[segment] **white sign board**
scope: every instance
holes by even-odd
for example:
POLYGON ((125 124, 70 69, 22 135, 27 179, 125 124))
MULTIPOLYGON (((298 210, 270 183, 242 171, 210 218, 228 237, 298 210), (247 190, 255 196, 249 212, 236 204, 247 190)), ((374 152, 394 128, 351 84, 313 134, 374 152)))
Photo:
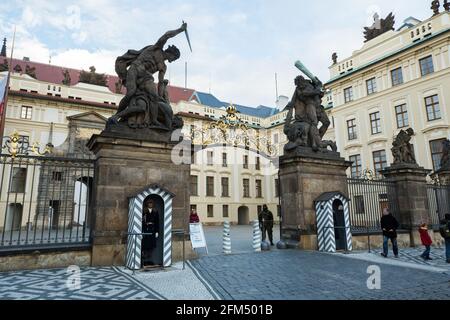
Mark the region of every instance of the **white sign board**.
POLYGON ((193 249, 202 248, 207 248, 203 228, 201 223, 197 223, 193 224, 190 224, 190 237, 193 249))

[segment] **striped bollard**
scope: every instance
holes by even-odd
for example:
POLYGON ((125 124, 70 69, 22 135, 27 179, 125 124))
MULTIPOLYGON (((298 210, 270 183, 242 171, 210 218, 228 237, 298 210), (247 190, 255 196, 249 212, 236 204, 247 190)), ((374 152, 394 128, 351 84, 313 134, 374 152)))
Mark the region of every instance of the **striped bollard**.
POLYGON ((253 222, 253 248, 255 252, 261 252, 261 246, 262 236, 261 231, 259 227, 259 222, 260 221, 256 220, 254 221, 253 222))
POLYGON ((223 253, 226 254, 231 254, 231 247, 230 228, 230 222, 226 221, 224 222, 223 239, 223 253))

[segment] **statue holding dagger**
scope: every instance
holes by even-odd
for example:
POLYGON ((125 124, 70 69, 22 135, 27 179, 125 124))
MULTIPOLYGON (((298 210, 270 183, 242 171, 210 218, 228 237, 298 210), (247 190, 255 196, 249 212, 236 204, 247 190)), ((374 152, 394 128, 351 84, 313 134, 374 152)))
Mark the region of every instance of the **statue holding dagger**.
POLYGON ((115 69, 122 83, 126 88, 127 92, 125 96, 121 101, 117 113, 108 122, 108 127, 122 123, 127 123, 128 127, 133 128, 145 128, 169 131, 182 127, 182 120, 178 117, 174 117, 173 113, 167 93, 167 89, 168 81, 164 78, 167 70, 166 61, 170 63, 180 59, 180 51, 176 46, 170 45, 165 51, 164 48, 168 40, 184 32, 187 38, 189 46, 192 50, 189 37, 187 31, 187 23, 183 22, 180 28, 165 33, 155 44, 145 47, 139 51, 131 50, 116 59, 115 69), (158 72, 158 84, 156 85, 153 75, 158 72))

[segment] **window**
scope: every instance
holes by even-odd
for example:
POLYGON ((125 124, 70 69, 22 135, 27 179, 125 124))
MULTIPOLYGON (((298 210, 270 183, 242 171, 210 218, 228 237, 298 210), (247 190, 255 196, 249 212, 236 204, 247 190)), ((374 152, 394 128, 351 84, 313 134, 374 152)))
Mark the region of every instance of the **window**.
POLYGON ((434 68, 432 55, 427 57, 419 60, 421 72, 422 76, 425 76, 429 74, 434 73, 434 68))
POLYGON ((191 195, 194 196, 198 196, 198 176, 191 176, 191 195))
POLYGON ((355 208, 356 214, 363 214, 365 213, 364 196, 360 195, 354 197, 355 204, 355 208))
POLYGON ((256 181, 256 197, 258 198, 262 198, 262 181, 258 179, 256 181))
POLYGON ((406 104, 403 104, 395 107, 396 115, 397 126, 399 129, 402 128, 407 127, 409 126, 409 122, 407 109, 406 104))
POLYGON ((207 177, 207 197, 214 197, 214 177, 207 177))
POLYGON ((223 218, 228 218, 229 216, 229 206, 227 205, 223 205, 222 210, 222 214, 223 218))
POLYGON ((356 124, 356 119, 352 119, 347 121, 348 137, 349 140, 355 140, 357 139, 356 124))
POLYGON ((344 93, 345 103, 347 103, 353 101, 353 89, 354 88, 350 87, 346 89, 344 89, 344 93))
POLYGON ((226 167, 228 166, 227 159, 227 153, 222 153, 222 167, 226 167))
POLYGON ((366 81, 367 93, 369 95, 373 94, 377 92, 377 87, 376 78, 373 78, 366 81))
POLYGON ((278 133, 275 133, 273 137, 274 144, 278 144, 279 142, 279 137, 278 133))
POLYGON ((229 178, 225 177, 222 177, 221 179, 222 193, 222 197, 229 197, 229 178))
POLYGON ((248 156, 246 155, 244 155, 243 160, 243 167, 244 169, 248 169, 249 167, 248 160, 248 156))
POLYGON ((380 150, 382 151, 377 151, 373 152, 374 167, 376 172, 378 173, 383 170, 387 167, 387 161, 386 154, 385 150, 380 150))
POLYGON ((24 193, 25 191, 26 182, 27 170, 26 168, 12 168, 12 177, 9 192, 14 193, 24 193))
POLYGON ((52 180, 54 181, 61 182, 62 180, 62 172, 58 172, 54 171, 53 173, 52 171, 52 180))
POLYGON ((436 140, 430 141, 430 146, 431 154, 433 165, 434 170, 436 171, 440 169, 441 167, 441 161, 443 153, 443 142, 447 140, 445 139, 440 139, 436 140))
POLYGON ((250 198, 250 184, 249 179, 243 179, 243 197, 246 198, 250 198))
POLYGON ((403 78, 402 67, 395 69, 391 71, 392 85, 393 86, 395 86, 403 84, 403 78))
POLYGON ((275 197, 279 197, 280 193, 280 190, 279 179, 275 179, 275 197))
POLYGON ((352 163, 351 168, 351 177, 353 178, 357 178, 361 176, 362 174, 362 168, 361 155, 357 154, 359 155, 354 155, 349 157, 349 159, 352 163))
POLYGON ((381 129, 381 123, 380 112, 376 112, 371 114, 370 113, 371 128, 372 134, 378 134, 382 132, 381 129))
POLYGON ((209 166, 213 166, 213 161, 214 155, 213 151, 208 151, 207 154, 207 165, 209 166))
POLYGON ((260 158, 258 157, 256 157, 256 161, 255 168, 257 170, 261 170, 260 163, 260 158))
POLYGON ((21 109, 21 118, 24 119, 31 120, 32 118, 32 107, 26 106, 22 106, 21 109))
POLYGON ((425 102, 428 120, 429 121, 431 121, 441 119, 441 115, 438 95, 432 95, 434 96, 427 97, 425 98, 425 102))
POLYGON ((212 205, 207 205, 207 217, 209 218, 213 218, 214 216, 214 206, 212 205))

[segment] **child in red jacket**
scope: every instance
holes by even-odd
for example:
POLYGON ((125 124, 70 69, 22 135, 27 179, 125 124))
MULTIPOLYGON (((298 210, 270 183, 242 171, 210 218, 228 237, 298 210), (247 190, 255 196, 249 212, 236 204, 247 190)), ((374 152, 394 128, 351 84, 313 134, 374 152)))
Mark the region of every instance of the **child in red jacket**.
POLYGON ((420 235, 422 244, 424 245, 426 249, 425 250, 421 256, 424 260, 432 260, 432 258, 430 258, 431 244, 433 243, 431 238, 428 232, 428 228, 427 224, 423 223, 419 229, 419 231, 420 235))

